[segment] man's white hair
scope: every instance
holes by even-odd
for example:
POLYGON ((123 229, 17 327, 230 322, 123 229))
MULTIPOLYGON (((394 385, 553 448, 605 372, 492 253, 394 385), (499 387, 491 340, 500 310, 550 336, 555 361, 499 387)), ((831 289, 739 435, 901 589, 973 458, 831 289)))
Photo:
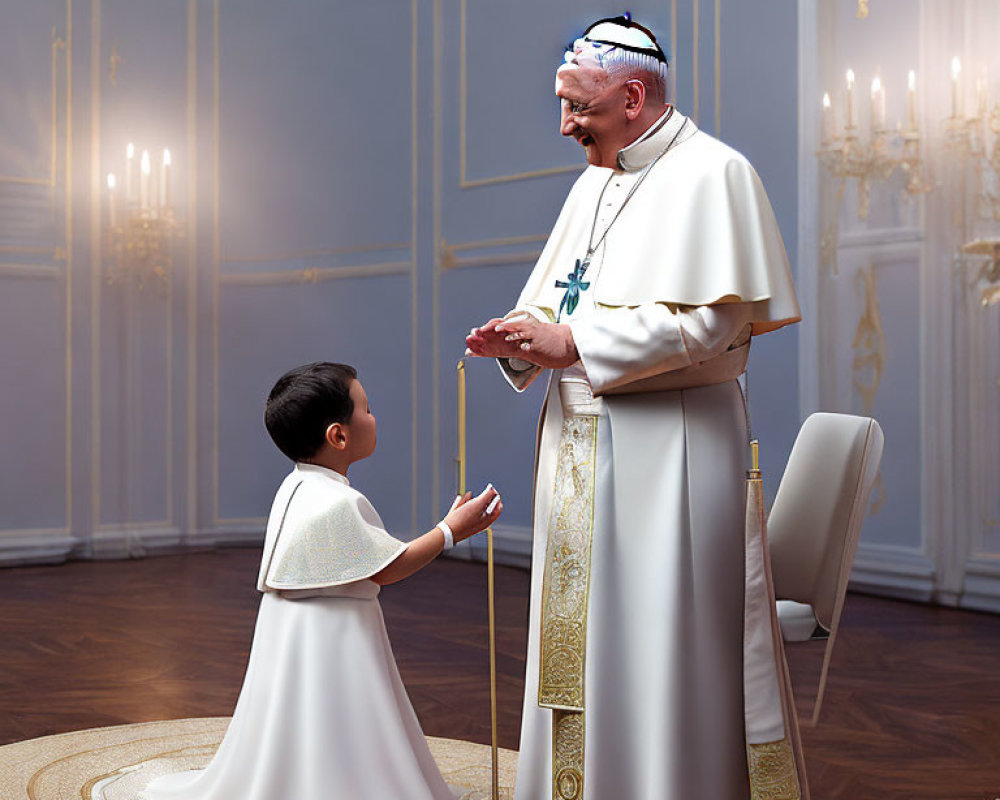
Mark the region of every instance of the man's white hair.
POLYGON ((653 56, 619 47, 613 47, 601 56, 599 62, 610 76, 640 80, 653 99, 665 101, 667 96, 668 65, 653 56))

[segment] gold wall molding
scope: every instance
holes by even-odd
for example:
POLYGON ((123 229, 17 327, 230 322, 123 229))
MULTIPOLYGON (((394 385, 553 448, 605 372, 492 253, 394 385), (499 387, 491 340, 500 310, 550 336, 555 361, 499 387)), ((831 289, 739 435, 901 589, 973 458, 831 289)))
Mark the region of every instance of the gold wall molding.
POLYGON ((198 437, 198 273, 197 264, 198 242, 198 214, 194 213, 198 206, 197 163, 198 141, 197 137, 198 19, 198 0, 187 0, 187 111, 186 116, 187 166, 187 248, 188 268, 186 293, 187 315, 186 446, 186 525, 189 535, 198 529, 199 486, 198 437))
POLYGON ((247 256, 228 256, 221 259, 219 263, 263 263, 280 262, 321 257, 325 256, 411 249, 411 242, 393 242, 385 244, 375 244, 295 251, 247 256))
MULTIPOLYGON (((103 112, 102 84, 106 60, 102 40, 102 0, 91 0, 90 64, 91 94, 91 272, 90 276, 91 300, 91 449, 90 456, 91 528, 94 533, 111 530, 138 531, 145 525, 170 528, 176 527, 175 514, 174 478, 175 464, 173 436, 174 432, 174 291, 167 291, 165 295, 165 365, 163 373, 166 377, 164 418, 163 422, 164 494, 167 517, 164 521, 150 522, 130 520, 112 523, 102 522, 102 430, 100 413, 103 400, 103 365, 101 342, 104 292, 107 286, 104 273, 103 203, 104 172, 101 157, 101 119, 103 112)), ((136 305, 142 295, 131 285, 125 285, 122 291, 123 308, 126 315, 136 314, 136 305)), ((130 492, 129 483, 136 471, 131 462, 137 453, 127 451, 124 469, 126 474, 125 491, 130 492)), ((127 436, 131 439, 140 422, 126 418, 127 436)), ((196 43, 188 36, 186 57, 189 62, 196 43)), ((128 381, 131 367, 127 364, 122 373, 122 380, 128 381)), ((126 497, 126 504, 131 515, 131 497, 126 497)), ((186 99, 189 107, 195 101, 189 95, 186 99)), ((189 217, 194 216, 193 209, 189 209, 189 217)), ((189 250, 189 258, 193 258, 193 251, 189 250)))
POLYGON ((55 188, 56 184, 57 158, 57 130, 58 122, 57 118, 58 70, 58 55, 60 51, 65 51, 67 46, 67 40, 57 35, 57 30, 53 26, 51 36, 51 90, 50 107, 51 120, 50 163, 49 175, 44 178, 13 176, 0 176, 0 183, 42 186, 55 188))
POLYGON ((64 117, 66 133, 64 187, 64 239, 62 245, 32 246, 8 245, 0 246, 0 253, 27 255, 51 255, 54 261, 66 261, 62 270, 52 265, 8 262, 0 264, 0 277, 56 280, 65 279, 64 342, 65 350, 64 377, 65 384, 64 395, 65 408, 64 425, 65 461, 63 470, 65 486, 65 525, 62 529, 44 527, 12 530, 0 530, 0 537, 71 535, 73 500, 72 466, 73 442, 72 376, 73 372, 72 311, 72 138, 72 0, 65 0, 65 36, 59 37, 56 27, 52 27, 51 46, 51 127, 50 175, 45 178, 26 178, 14 176, 0 176, 0 183, 50 187, 53 192, 53 209, 55 205, 57 150, 59 52, 64 53, 66 94, 64 117))
POLYGON ((237 526, 265 527, 266 518, 222 518, 219 513, 219 458, 220 290, 222 286, 254 286, 303 285, 341 279, 409 275, 411 283, 411 405, 411 519, 414 533, 418 532, 416 523, 418 458, 417 449, 417 404, 418 310, 417 301, 418 115, 417 101, 418 89, 418 0, 411 0, 410 107, 411 179, 411 228, 410 241, 339 247, 306 249, 301 251, 243 256, 221 256, 220 167, 221 115, 220 47, 220 0, 213 0, 212 39, 212 288, 211 298, 212 308, 211 523, 215 529, 237 526), (232 263, 274 263, 326 256, 409 249, 409 260, 345 266, 299 268, 253 273, 223 273, 220 265, 232 263))
POLYGON ((52 255, 54 260, 64 260, 65 256, 65 252, 60 248, 54 248, 51 246, 28 246, 6 245, 0 247, 0 253, 52 255))
POLYGON ((412 267, 410 261, 380 263, 338 267, 313 267, 302 269, 291 269, 252 273, 225 273, 220 275, 220 284, 228 286, 266 286, 311 284, 340 279, 381 277, 391 275, 410 275, 412 267))
POLYGON ((0 262, 0 277, 52 280, 58 280, 62 278, 64 273, 60 268, 53 266, 24 263, 0 262))
POLYGON ((541 248, 517 252, 500 252, 469 256, 460 256, 456 253, 472 250, 486 250, 522 244, 541 243, 547 240, 547 235, 542 234, 501 238, 453 244, 442 238, 439 249, 441 270, 446 271, 462 268, 474 267, 516 265, 535 262, 541 253, 541 248))
POLYGON ((696 125, 699 121, 700 111, 700 88, 699 84, 700 72, 699 58, 700 54, 700 44, 699 40, 700 30, 700 5, 699 0, 692 0, 692 75, 693 97, 691 116, 696 125))
POLYGON ((460 0, 460 39, 459 78, 460 82, 459 137, 459 189, 468 189, 583 171, 586 167, 587 163, 552 167, 518 173, 474 179, 469 179, 467 175, 467 6, 468 0, 460 0))
POLYGON ((715 0, 714 31, 714 103, 715 127, 714 134, 716 138, 721 138, 721 0, 715 0))
MULTIPOLYGON (((875 265, 871 264, 855 273, 863 296, 863 306, 852 344, 854 355, 852 363, 852 383, 863 401, 864 416, 872 416, 875 400, 888 356, 887 340, 883 328, 878 299, 878 290, 875 265)), ((876 514, 885 503, 886 493, 880 469, 873 491, 870 513, 876 514)))

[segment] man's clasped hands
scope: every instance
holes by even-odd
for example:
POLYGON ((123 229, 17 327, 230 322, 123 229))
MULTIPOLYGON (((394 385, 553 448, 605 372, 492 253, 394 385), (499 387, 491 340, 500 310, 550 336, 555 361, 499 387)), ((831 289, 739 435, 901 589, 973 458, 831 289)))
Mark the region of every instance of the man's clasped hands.
POLYGON ((542 322, 530 314, 520 311, 513 311, 503 318, 493 318, 480 327, 472 329, 466 339, 466 355, 496 358, 518 358, 543 368, 558 369, 570 366, 579 359, 571 328, 566 324, 542 322))

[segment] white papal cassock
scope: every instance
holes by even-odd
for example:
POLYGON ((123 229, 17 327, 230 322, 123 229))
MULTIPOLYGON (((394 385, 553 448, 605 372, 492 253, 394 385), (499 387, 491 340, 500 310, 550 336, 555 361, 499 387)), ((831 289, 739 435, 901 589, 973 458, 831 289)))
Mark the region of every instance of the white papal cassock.
MULTIPOLYGON (((516 800, 545 800, 580 791, 586 800, 740 800, 750 797, 744 703, 745 470, 747 466, 746 416, 737 377, 745 366, 750 337, 800 319, 788 265, 775 218, 755 172, 743 156, 703 133, 674 109, 619 155, 620 170, 589 167, 576 183, 516 307, 546 321, 555 320, 574 265, 621 211, 593 258, 575 311, 560 318, 571 326, 581 361, 551 375, 537 442, 530 628, 516 800), (553 755, 553 724, 575 724, 559 734, 553 755), (589 551, 579 532, 590 528, 589 551), (673 147, 642 175, 672 141, 673 147)), ((515 359, 499 362, 513 387, 523 389, 541 370, 515 359)))
POLYGON ((403 552, 407 546, 387 533, 372 505, 335 470, 299 463, 278 490, 270 515, 258 585, 263 594, 245 679, 230 726, 216 754, 206 769, 172 774, 153 780, 139 800, 317 800, 321 798, 419 800, 454 800, 433 759, 396 668, 378 601, 379 586, 369 579, 403 552))

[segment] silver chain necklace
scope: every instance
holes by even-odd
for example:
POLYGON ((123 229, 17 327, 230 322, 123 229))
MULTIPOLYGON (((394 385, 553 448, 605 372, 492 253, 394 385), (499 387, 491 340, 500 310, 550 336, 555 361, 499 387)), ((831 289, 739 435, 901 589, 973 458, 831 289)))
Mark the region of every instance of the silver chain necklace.
POLYGON ((601 203, 606 190, 614 176, 613 173, 608 179, 600 194, 591 229, 586 256, 581 263, 583 273, 589 266, 593 255, 603 242, 611 228, 618 219, 624 209, 654 166, 674 145, 688 123, 686 118, 665 149, 664 149, 643 169, 635 183, 629 191, 615 215, 600 237, 597 243, 593 243, 593 237, 600 212, 601 203))
POLYGON ((689 120, 685 119, 668 144, 643 170, 597 242, 593 244, 593 238, 604 195, 615 174, 610 175, 599 196, 589 237, 586 255, 582 260, 578 259, 572 272, 568 274, 566 281, 556 279, 555 287, 565 289, 558 311, 557 321, 561 319, 563 309, 571 315, 577 307, 581 293, 590 287, 590 282, 584 282, 583 278, 589 267, 594 254, 604 241, 608 233, 655 164, 673 147, 689 120))
POLYGON ((597 208, 594 212, 594 221, 590 227, 590 235, 587 240, 587 253, 582 260, 578 258, 572 272, 567 275, 565 281, 556 280, 556 289, 566 289, 559 304, 559 311, 556 315, 556 321, 561 320, 563 310, 572 315, 580 301, 580 294, 590 288, 590 282, 583 280, 592 259, 613 225, 617 222, 622 212, 656 163, 668 153, 688 123, 686 118, 666 147, 658 153, 655 158, 646 165, 625 197, 611 221, 594 245, 594 233, 597 229, 597 218, 601 211, 601 204, 604 200, 604 195, 615 173, 608 176, 608 180, 597 199, 597 208))

